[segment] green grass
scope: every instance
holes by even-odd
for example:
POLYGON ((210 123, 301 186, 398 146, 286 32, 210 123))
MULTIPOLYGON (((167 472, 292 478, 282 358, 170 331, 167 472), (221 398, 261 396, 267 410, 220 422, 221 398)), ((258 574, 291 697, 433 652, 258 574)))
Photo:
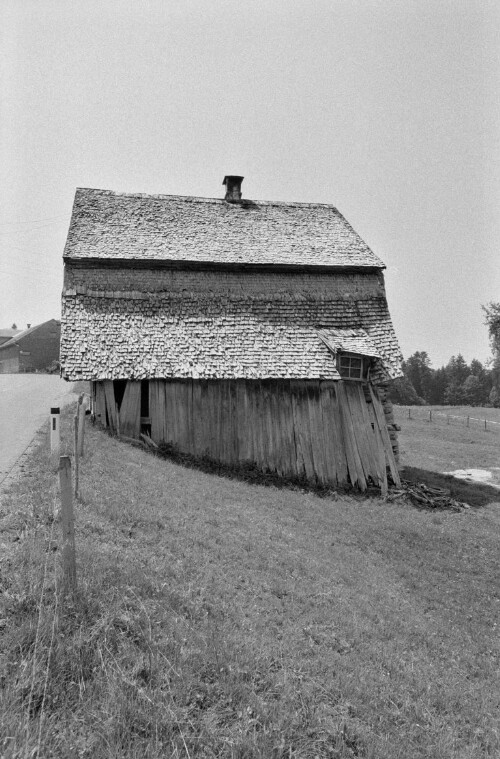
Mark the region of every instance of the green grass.
POLYGON ((411 418, 408 418, 408 407, 394 406, 395 417, 402 430, 399 434, 401 464, 405 467, 412 467, 437 473, 473 468, 490 470, 493 476, 492 483, 500 486, 500 425, 492 425, 486 430, 479 424, 471 422, 468 429, 463 421, 451 420, 448 425, 446 417, 434 414, 429 422, 429 410, 441 410, 452 415, 467 416, 500 421, 500 409, 488 409, 469 407, 411 407, 411 418))
MULTIPOLYGON (((498 560, 499 504, 483 498, 482 507, 460 513, 420 511, 405 503, 345 496, 321 498, 312 493, 258 486, 181 467, 111 438, 89 425, 86 431, 86 457, 81 469, 81 498, 76 505, 78 591, 74 598, 62 597, 60 524, 51 518, 58 498, 56 465, 44 447, 33 454, 29 474, 14 485, 1 504, 1 541, 7 547, 1 564, 2 604, 0 611, 0 754, 5 757, 275 757, 367 757, 371 759, 468 759, 499 756, 499 569, 498 560)), ((71 438, 68 413, 62 418, 66 446, 71 438)))

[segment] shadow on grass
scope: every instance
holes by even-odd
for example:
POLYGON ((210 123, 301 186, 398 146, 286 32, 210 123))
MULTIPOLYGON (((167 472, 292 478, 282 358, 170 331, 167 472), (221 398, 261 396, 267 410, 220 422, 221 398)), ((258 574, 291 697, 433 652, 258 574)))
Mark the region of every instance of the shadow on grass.
POLYGON ((406 466, 402 468, 401 473, 402 480, 412 484, 419 484, 423 483, 429 487, 442 488, 450 491, 451 497, 458 501, 464 502, 475 508, 483 507, 494 502, 500 503, 500 490, 482 483, 476 483, 459 479, 449 475, 413 467, 406 466))
POLYGON ((182 452, 174 445, 167 443, 160 443, 156 455, 174 462, 188 468, 192 468, 221 477, 243 481, 252 484, 312 493, 324 498, 329 497, 335 499, 339 493, 353 492, 351 488, 331 487, 309 481, 304 474, 302 477, 284 476, 269 470, 264 472, 254 461, 243 461, 238 463, 226 464, 206 456, 196 456, 182 452))

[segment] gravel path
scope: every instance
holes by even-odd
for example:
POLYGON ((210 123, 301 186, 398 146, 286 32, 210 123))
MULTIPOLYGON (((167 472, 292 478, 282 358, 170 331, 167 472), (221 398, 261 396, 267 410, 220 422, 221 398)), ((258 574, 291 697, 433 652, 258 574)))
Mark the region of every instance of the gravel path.
POLYGON ((24 452, 29 446, 37 431, 49 417, 51 406, 62 406, 75 397, 71 391, 72 385, 56 376, 39 374, 0 374, 0 488, 10 474, 16 470, 16 465, 24 452))

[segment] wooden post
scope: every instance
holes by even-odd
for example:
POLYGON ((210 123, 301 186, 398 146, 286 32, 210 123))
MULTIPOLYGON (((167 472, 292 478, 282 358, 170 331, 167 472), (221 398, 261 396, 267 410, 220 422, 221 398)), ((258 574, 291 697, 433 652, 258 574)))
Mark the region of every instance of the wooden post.
POLYGON ((75 549, 74 520, 71 480, 71 462, 69 456, 61 456, 59 466, 60 489, 61 505, 61 518, 63 538, 63 564, 64 586, 65 590, 75 591, 77 586, 75 549))
POLYGON ((60 407, 51 407, 50 418, 50 443, 51 453, 59 454, 60 446, 60 407))
POLYGON ((74 453, 75 469, 75 473, 74 490, 75 498, 78 498, 79 476, 79 464, 78 441, 78 410, 74 417, 74 453))
POLYGON ((429 422, 432 422, 432 410, 430 410, 429 413, 429 422))
POLYGON ((411 419, 411 410, 412 409, 408 408, 408 419, 411 419))
POLYGON ((486 432, 487 429, 487 421, 485 418, 484 423, 484 428, 486 432))
POLYGON ((450 422, 450 418, 448 414, 447 416, 447 423, 449 426, 450 422))
POLYGON ((84 451, 84 432, 85 410, 83 403, 84 395, 80 394, 78 401, 77 411, 78 419, 78 456, 83 459, 84 451))
POLYGON ((471 417, 467 416, 467 427, 471 426, 469 424, 469 422, 470 418, 471 417))

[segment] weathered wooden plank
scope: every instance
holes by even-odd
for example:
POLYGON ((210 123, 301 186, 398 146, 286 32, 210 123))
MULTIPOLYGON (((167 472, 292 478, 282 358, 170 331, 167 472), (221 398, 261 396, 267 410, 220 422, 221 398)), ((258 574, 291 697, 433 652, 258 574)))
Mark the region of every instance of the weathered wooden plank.
POLYGON ((182 380, 184 381, 179 382, 177 390, 178 406, 179 440, 181 449, 186 453, 190 452, 190 417, 189 388, 188 381, 182 380))
POLYGON ((314 390, 311 381, 303 381, 302 409, 302 421, 303 443, 306 454, 305 465, 306 463, 306 473, 310 482, 318 481, 318 472, 314 456, 313 443, 315 432, 315 423, 314 418, 315 414, 314 397, 314 390))
POLYGON ((249 397, 251 418, 252 432, 253 460, 260 467, 262 463, 262 452, 260 432, 259 398, 260 394, 260 381, 252 381, 250 388, 251 392, 249 397))
POLYGON ((391 443, 386 425, 381 403, 373 387, 370 385, 371 398, 376 421, 381 435, 385 451, 386 460, 390 470, 394 482, 399 488, 401 484, 399 473, 392 448, 391 443))
POLYGON ((151 439, 157 443, 160 442, 164 421, 160 412, 160 382, 157 380, 150 380, 148 384, 149 398, 149 413, 151 421, 151 439))
POLYGON ((320 382, 320 393, 322 416, 322 424, 324 433, 325 445, 326 464, 329 480, 333 485, 338 484, 343 485, 347 483, 348 479, 347 463, 343 446, 336 392, 336 382, 331 380, 325 380, 320 382))
POLYGON ((286 476, 289 472, 290 453, 289 432, 285 412, 285 400, 284 398, 285 380, 281 380, 276 381, 275 396, 275 405, 276 427, 278 458, 277 462, 278 472, 281 476, 286 476))
POLYGON ((194 455, 199 456, 203 454, 203 421, 201 397, 201 381, 196 379, 192 381, 192 388, 191 392, 192 402, 191 422, 192 424, 192 451, 194 455))
POLYGON ((297 467, 299 476, 304 473, 308 480, 314 481, 315 477, 315 473, 312 458, 309 438, 310 433, 308 401, 303 380, 291 380, 294 425, 295 437, 297 448, 297 467))
POLYGON ((207 382, 206 403, 205 409, 207 424, 207 440, 207 454, 212 458, 217 458, 218 449, 217 451, 218 430, 217 411, 215 395, 216 393, 216 384, 212 379, 207 382))
POLYGON ((274 384, 274 392, 273 413, 275 421, 276 459, 277 472, 280 476, 284 476, 288 474, 289 466, 289 449, 287 429, 284 414, 284 400, 283 396, 284 384, 284 380, 277 380, 274 384))
POLYGON ((106 409, 105 396, 103 384, 101 381, 97 381, 94 383, 95 387, 95 415, 96 421, 106 426, 106 409))
POLYGON ((260 384, 261 417, 260 418, 262 442, 262 452, 264 467, 266 471, 272 471, 273 461, 273 455, 271 434, 271 427, 272 421, 270 417, 270 397, 268 383, 265 379, 260 384))
POLYGON ((221 393, 220 400, 220 446, 221 450, 220 457, 224 463, 230 463, 231 459, 231 417, 229 380, 222 380, 220 384, 221 393))
POLYGON ((351 420, 349 408, 343 382, 339 380, 337 391, 339 414, 341 422, 343 440, 346 452, 350 480, 354 486, 358 485, 362 491, 366 490, 367 485, 357 447, 351 420))
POLYGON ((104 380, 103 383, 107 415, 107 422, 112 432, 118 432, 118 417, 117 408, 115 400, 113 380, 104 380))
POLYGON ((249 385, 250 393, 249 397, 252 431, 253 453, 253 460, 259 467, 262 466, 263 461, 262 456, 262 449, 260 429, 260 381, 256 380, 249 385))
POLYGON ((221 460, 221 454, 223 449, 222 432, 222 414, 221 403, 222 391, 219 381, 214 380, 211 384, 210 403, 213 422, 213 433, 211 443, 211 456, 216 460, 221 460))
POLYGON ((178 384, 176 380, 171 380, 167 382, 168 395, 169 429, 169 437, 172 444, 178 447, 179 443, 178 417, 177 384, 178 384))
POLYGON ((276 380, 274 391, 274 406, 275 428, 277 459, 277 471, 280 476, 284 476, 288 474, 289 468, 289 452, 288 435, 284 413, 284 399, 283 397, 285 380, 276 380))
POLYGON ((165 385, 165 380, 158 380, 157 390, 158 394, 158 414, 159 420, 158 427, 158 431, 160 438, 160 442, 166 441, 166 408, 165 385))
POLYGON ((245 395, 245 404, 246 422, 247 426, 246 431, 248 447, 247 461, 256 462, 256 437, 255 414, 255 381, 244 381, 245 395))
POLYGON ((96 392, 96 382, 91 380, 90 385, 90 410, 92 418, 95 418, 96 392))
POLYGON ((126 385, 119 413, 119 426, 120 434, 132 438, 138 438, 140 433, 141 392, 141 383, 129 380, 126 385))
POLYGON ((374 484, 384 488, 384 479, 380 472, 378 457, 378 439, 374 432, 368 412, 365 396, 362 386, 359 383, 355 386, 358 399, 357 408, 357 412, 360 419, 360 424, 362 431, 362 437, 365 445, 366 455, 366 464, 365 468, 368 472, 374 484))
POLYGON ((238 462, 244 460, 243 451, 244 453, 244 435, 245 431, 243 425, 244 421, 243 414, 244 410, 240 386, 242 381, 235 379, 231 381, 231 400, 232 430, 235 454, 233 461, 238 462))
POLYGON ((217 426, 217 459, 225 463, 226 459, 227 440, 225 427, 227 416, 227 411, 226 386, 223 381, 218 381, 214 387, 216 391, 215 395, 217 426))
POLYGON ((199 392, 198 396, 195 395, 196 400, 195 405, 195 410, 197 402, 198 407, 196 412, 199 424, 199 455, 203 456, 208 455, 208 445, 207 434, 209 429, 209 425, 207 405, 207 392, 208 380, 198 380, 197 384, 199 392))
POLYGON ((169 444, 173 444, 172 427, 172 408, 171 385, 171 380, 165 380, 163 385, 164 403, 164 441, 169 444))
POLYGON ((290 388, 290 380, 286 380, 283 389, 283 414, 285 418, 288 444, 288 453, 287 457, 288 461, 287 465, 289 475, 297 475, 297 448, 295 440, 295 429, 293 421, 293 409, 292 394, 290 388))
POLYGON ((377 443, 377 447, 376 451, 377 457, 377 467, 379 474, 379 480, 383 496, 386 494, 388 489, 386 460, 384 444, 381 435, 375 415, 375 412, 370 397, 370 403, 367 403, 367 411, 377 443))
POLYGON ((228 389, 229 411, 230 415, 229 422, 230 435, 229 436, 231 448, 230 455, 230 460, 232 464, 237 463, 240 459, 239 447, 238 413, 236 389, 236 380, 230 380, 228 384, 228 389))
POLYGON ((159 424, 158 411, 158 384, 156 380, 150 380, 148 383, 148 390, 149 412, 151 423, 151 439, 158 443, 159 437, 158 428, 159 424))
POLYGON ((176 442, 181 451, 185 452, 185 435, 184 420, 183 397, 183 389, 181 380, 174 383, 175 405, 176 442))
POLYGON ((375 474, 373 476, 374 481, 380 485, 383 497, 387 494, 387 474, 385 466, 385 458, 383 444, 380 436, 378 432, 377 425, 373 423, 373 410, 371 413, 369 407, 372 408, 373 404, 366 401, 366 393, 364 387, 361 386, 359 391, 360 397, 360 405, 364 420, 364 423, 368 431, 368 436, 371 446, 371 465, 375 474))
POLYGON ((319 380, 309 380, 307 383, 307 391, 309 412, 311 453, 317 480, 320 484, 324 485, 328 484, 327 465, 325 455, 325 441, 324 437, 320 395, 320 385, 319 380))
POLYGON ((191 413, 192 408, 191 397, 192 394, 190 380, 182 380, 179 384, 178 390, 179 404, 179 409, 180 444, 184 452, 190 453, 192 449, 192 436, 191 413))
POLYGON ((186 432, 186 436, 187 450, 193 455, 195 451, 195 432, 194 417, 193 394, 193 380, 189 379, 183 383, 185 388, 186 432))
POLYGON ((239 459, 241 461, 248 461, 250 457, 249 454, 249 441, 248 418, 248 408, 247 395, 245 389, 245 380, 239 379, 235 381, 236 405, 236 424, 237 428, 239 459))
POLYGON ((344 387, 348 404, 354 437, 364 475, 367 482, 371 477, 376 483, 377 477, 377 469, 373 461, 372 450, 368 436, 372 432, 371 427, 367 428, 361 411, 359 391, 361 385, 351 382, 345 382, 344 387))
POLYGON ((292 410, 293 429, 295 445, 295 475, 301 477, 305 475, 305 467, 304 458, 302 450, 302 436, 300 433, 300 388, 301 384, 300 380, 291 379, 290 382, 290 394, 292 410))
POLYGON ((263 403, 262 414, 262 422, 265 439, 266 454, 265 458, 266 462, 266 469, 270 472, 276 472, 276 442, 274 432, 274 425, 272 389, 272 383, 267 379, 262 385, 262 399, 263 403))
POLYGON ((174 408, 173 385, 174 380, 167 380, 165 384, 165 413, 166 435, 166 441, 171 444, 175 444, 175 429, 174 408))

